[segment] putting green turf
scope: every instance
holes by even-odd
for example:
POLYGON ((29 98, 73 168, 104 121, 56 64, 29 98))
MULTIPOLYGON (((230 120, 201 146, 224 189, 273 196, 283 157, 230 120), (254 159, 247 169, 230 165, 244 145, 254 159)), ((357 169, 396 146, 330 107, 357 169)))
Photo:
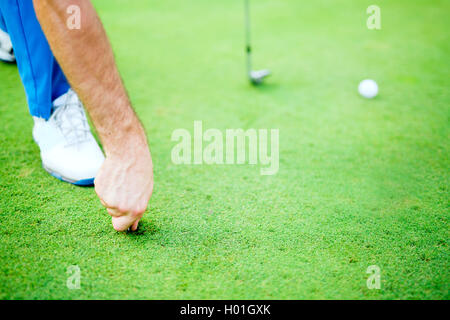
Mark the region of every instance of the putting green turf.
POLYGON ((155 167, 155 193, 137 234, 116 233, 92 188, 75 187, 52 178, 41 167, 38 149, 31 138, 32 120, 28 114, 24 92, 15 66, 0 64, 0 299, 148 298, 153 299, 301 299, 305 298, 374 299, 449 299, 449 146, 450 26, 448 1, 380 0, 383 30, 371 31, 366 28, 366 9, 373 1, 286 1, 253 0, 253 24, 255 68, 269 67, 275 73, 262 88, 252 88, 245 80, 243 8, 242 0, 212 1, 121 1, 99 1, 95 2, 113 44, 118 64, 136 110, 147 130, 155 167), (193 131, 193 120, 202 120, 204 128, 280 128, 280 170, 275 176, 261 176, 257 165, 176 166, 171 162, 172 132, 179 127, 193 131), (357 84, 364 78, 374 78, 380 86, 380 96, 370 101, 358 97, 357 84), (366 269, 372 264, 381 268, 381 290, 368 290, 366 269), (69 290, 66 286, 69 265, 81 267, 81 290, 69 290))

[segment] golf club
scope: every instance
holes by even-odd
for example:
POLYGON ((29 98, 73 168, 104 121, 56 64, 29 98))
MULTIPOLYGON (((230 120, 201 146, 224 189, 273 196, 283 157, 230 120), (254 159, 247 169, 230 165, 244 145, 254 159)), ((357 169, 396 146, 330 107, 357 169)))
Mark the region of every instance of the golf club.
POLYGON ((261 70, 252 70, 252 58, 251 35, 250 11, 249 0, 245 0, 245 10, 246 32, 246 40, 247 62, 247 71, 250 82, 254 85, 258 85, 262 83, 264 79, 271 74, 269 70, 265 69, 261 70))

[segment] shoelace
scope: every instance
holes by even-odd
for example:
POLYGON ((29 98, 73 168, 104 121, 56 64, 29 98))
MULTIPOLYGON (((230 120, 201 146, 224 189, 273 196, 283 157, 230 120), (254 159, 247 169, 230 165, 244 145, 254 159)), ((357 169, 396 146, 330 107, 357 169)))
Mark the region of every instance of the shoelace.
POLYGON ((66 146, 77 144, 79 144, 89 139, 90 130, 83 107, 77 96, 72 90, 67 93, 66 99, 63 105, 54 110, 52 117, 58 127, 59 127, 67 142, 66 146))

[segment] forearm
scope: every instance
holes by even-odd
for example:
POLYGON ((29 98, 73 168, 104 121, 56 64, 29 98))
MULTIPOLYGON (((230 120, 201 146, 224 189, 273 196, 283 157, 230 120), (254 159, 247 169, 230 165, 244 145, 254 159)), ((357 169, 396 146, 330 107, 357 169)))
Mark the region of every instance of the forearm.
POLYGON ((90 1, 84 0, 33 0, 37 17, 55 56, 74 90, 78 93, 85 106, 102 141, 107 156, 123 153, 125 149, 135 148, 148 150, 144 131, 132 108, 115 63, 112 50, 100 20, 90 1), (66 11, 68 6, 74 4, 79 5, 81 14, 81 29, 70 30, 66 25, 68 15, 66 11))

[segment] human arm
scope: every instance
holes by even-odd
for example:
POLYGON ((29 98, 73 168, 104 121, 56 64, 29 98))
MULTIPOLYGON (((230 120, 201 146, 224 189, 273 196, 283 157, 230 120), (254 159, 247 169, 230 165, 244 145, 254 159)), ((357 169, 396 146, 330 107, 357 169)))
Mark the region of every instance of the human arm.
POLYGON ((146 209, 153 190, 153 166, 145 132, 131 105, 117 68, 111 47, 101 22, 91 2, 86 0, 33 0, 37 17, 54 54, 72 87, 76 91, 89 114, 101 140, 106 154, 106 159, 95 180, 95 191, 111 216, 114 228, 120 232, 129 229, 136 230, 138 223, 146 209), (67 27, 66 22, 68 15, 66 11, 70 5, 76 5, 80 8, 81 18, 81 28, 72 30, 67 27))

